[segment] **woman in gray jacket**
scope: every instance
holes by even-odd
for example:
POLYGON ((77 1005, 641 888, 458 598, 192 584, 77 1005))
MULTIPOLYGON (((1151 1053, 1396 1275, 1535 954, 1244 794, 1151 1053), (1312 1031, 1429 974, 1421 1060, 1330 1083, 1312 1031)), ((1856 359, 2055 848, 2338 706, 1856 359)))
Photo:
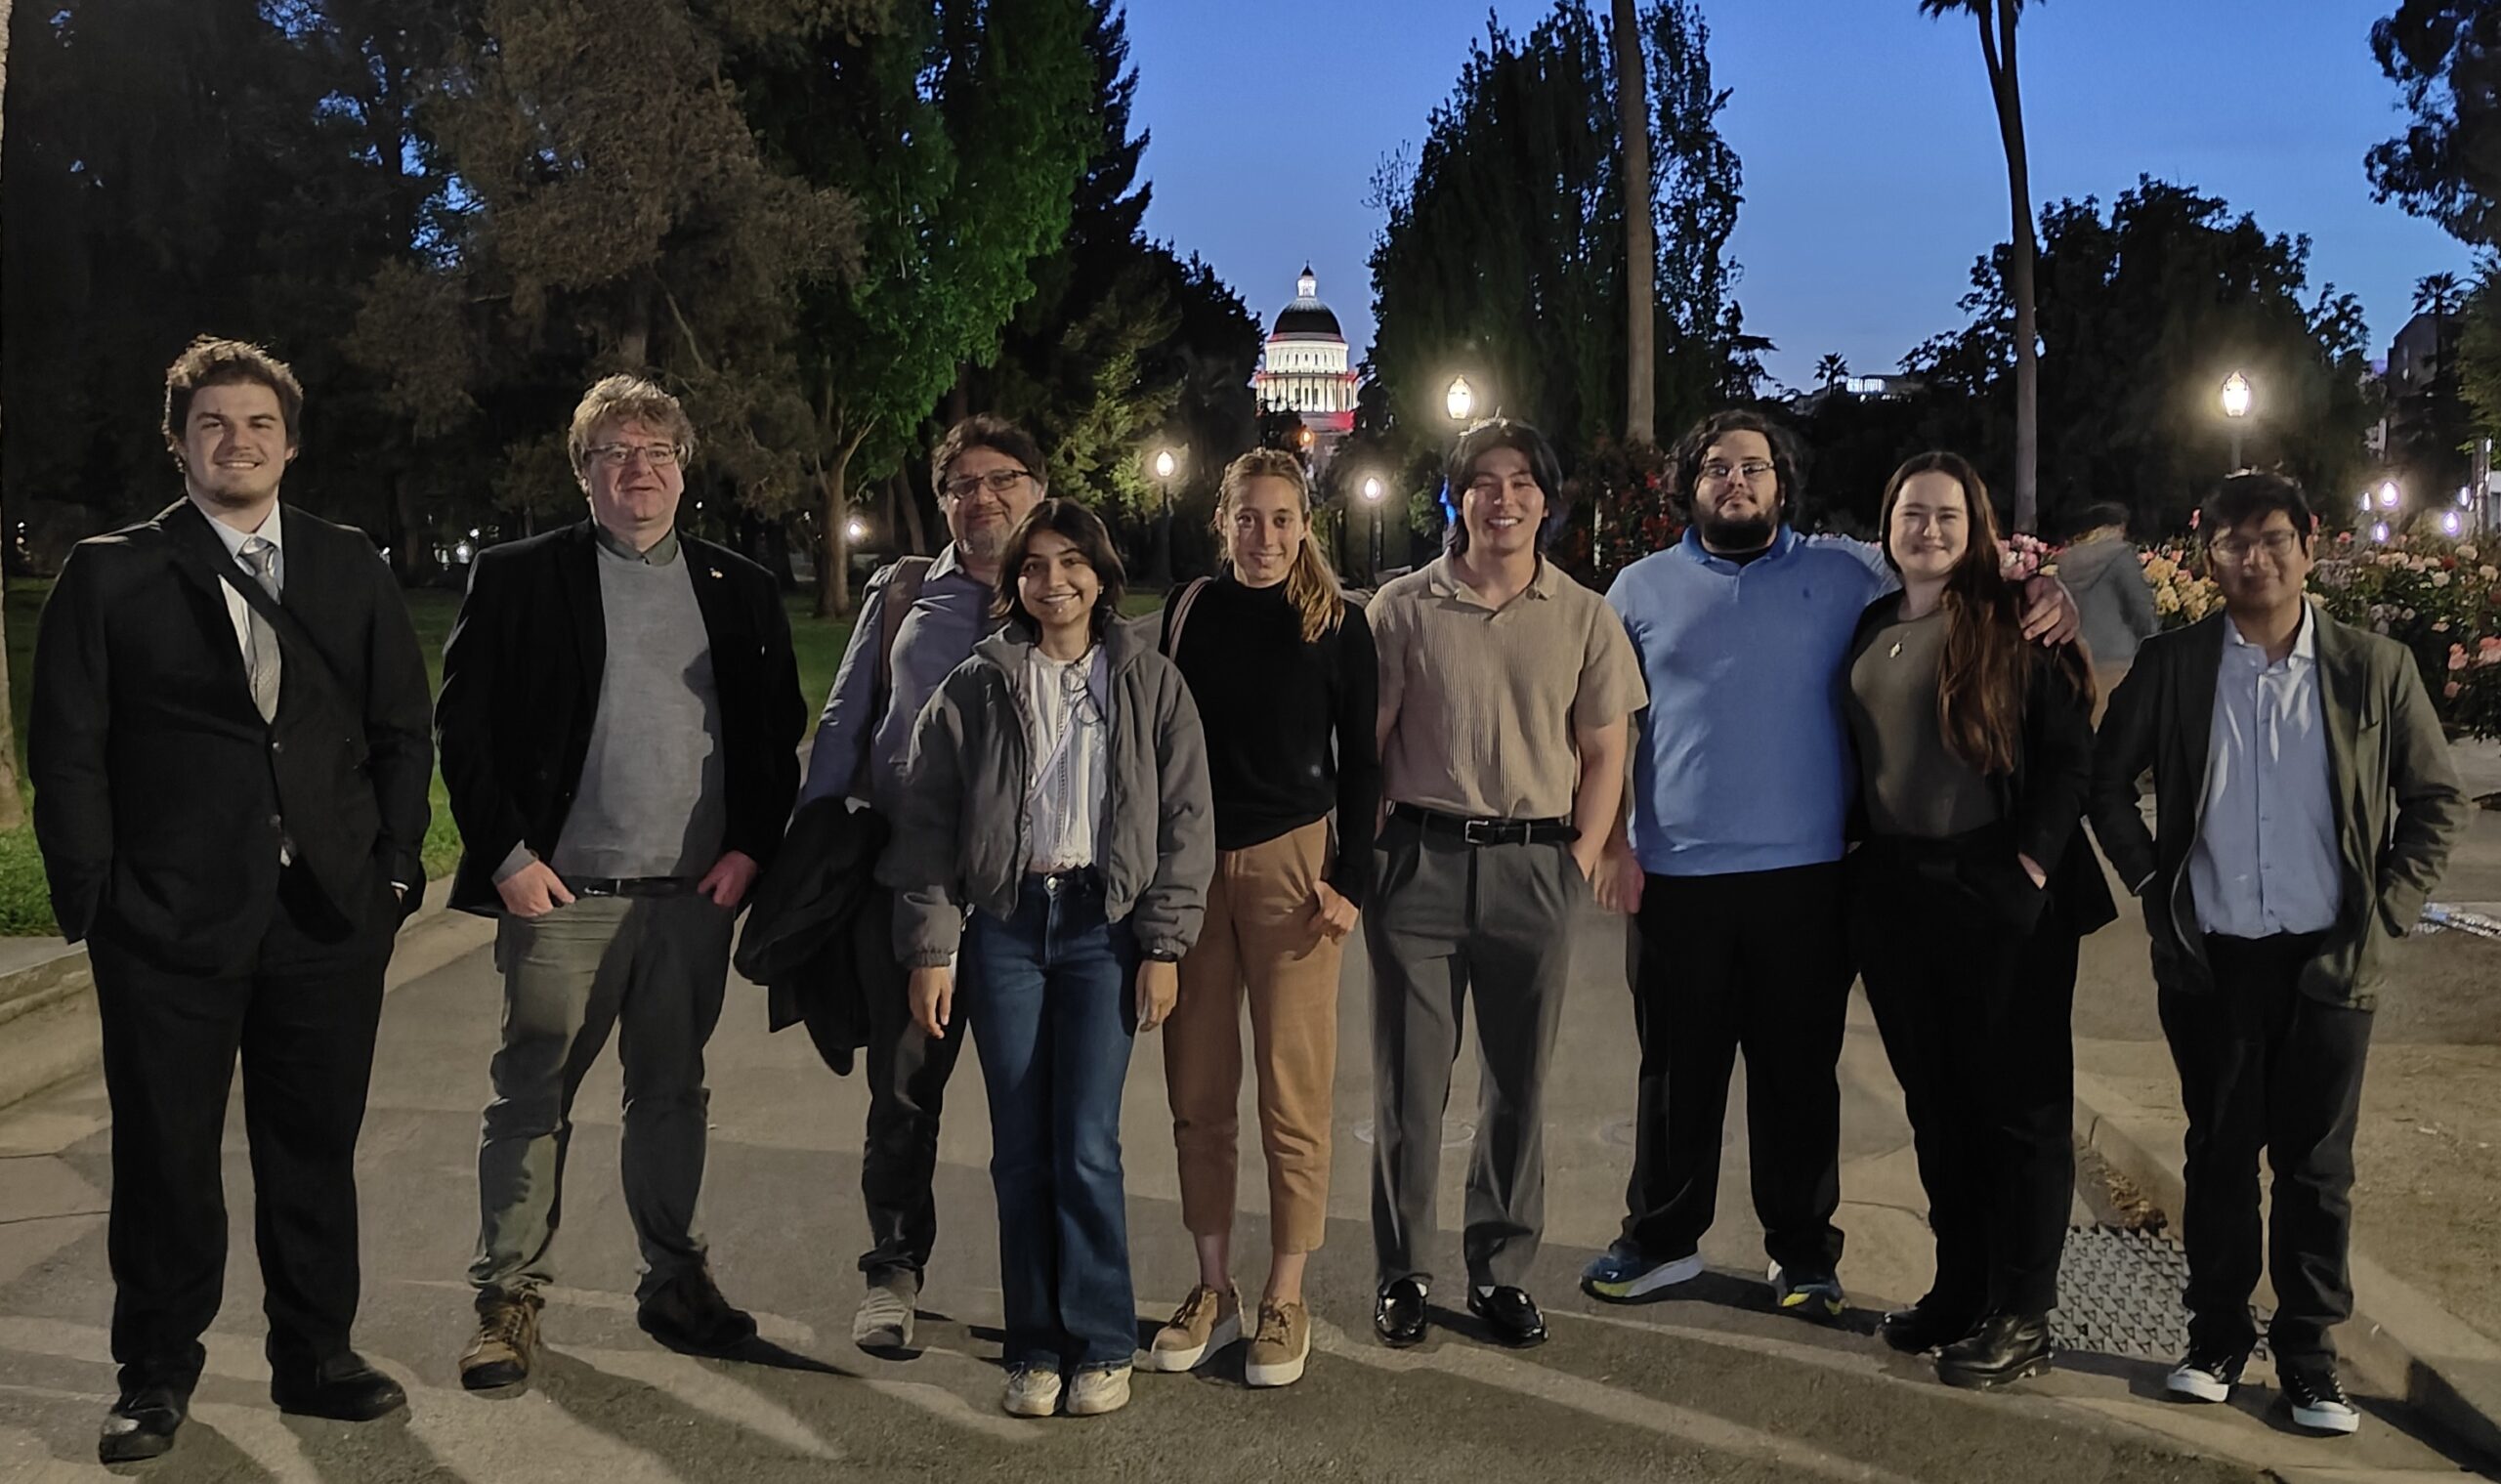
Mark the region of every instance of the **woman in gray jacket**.
POLYGON ((962 1020, 973 1028, 991 1106, 1008 1379, 1002 1406, 1014 1416, 1048 1417, 1065 1395, 1070 1416, 1100 1415, 1125 1406, 1136 1336, 1119 1128, 1122 1094, 1134 1033, 1161 1025, 1177 997, 1177 961, 1198 937, 1214 858, 1213 815, 1200 720, 1177 669, 1118 615, 1123 572, 1102 523, 1073 500, 1043 499, 1016 529, 1003 555, 997 608, 1008 623, 946 679, 919 718, 881 880, 896 892, 895 937, 916 1022, 933 1039, 950 1035, 959 1000, 952 959, 960 963, 962 1020))

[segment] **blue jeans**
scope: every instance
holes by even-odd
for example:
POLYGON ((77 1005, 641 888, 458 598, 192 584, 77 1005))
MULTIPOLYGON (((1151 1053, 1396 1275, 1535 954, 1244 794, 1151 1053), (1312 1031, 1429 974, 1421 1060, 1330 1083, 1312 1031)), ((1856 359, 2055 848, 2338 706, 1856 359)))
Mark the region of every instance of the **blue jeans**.
POLYGON ((1137 954, 1128 926, 1106 922, 1101 885, 1085 875, 1027 879, 1012 916, 1003 920, 976 911, 968 919, 960 950, 960 1003, 981 1063, 993 1121, 993 1174, 999 1224, 1006 1362, 1075 1369, 1127 1365, 1138 1343, 1127 1244, 1120 1130, 1121 1101, 1134 1035, 1133 984, 1137 954))

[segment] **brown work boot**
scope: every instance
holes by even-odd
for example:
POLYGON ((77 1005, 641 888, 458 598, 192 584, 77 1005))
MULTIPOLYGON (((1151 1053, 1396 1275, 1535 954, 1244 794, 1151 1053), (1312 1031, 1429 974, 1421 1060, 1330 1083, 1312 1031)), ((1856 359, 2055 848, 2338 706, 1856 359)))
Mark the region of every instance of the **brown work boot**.
POLYGON ((462 1384, 469 1390, 488 1390, 526 1382, 537 1350, 539 1315, 543 1300, 532 1291, 513 1294, 482 1293, 477 1301, 480 1329, 459 1364, 462 1384))
POLYGON ((1189 1371, 1241 1336, 1241 1297, 1230 1285, 1221 1293, 1206 1284, 1195 1287, 1138 1359, 1139 1368, 1152 1372, 1176 1373, 1189 1371))
POLYGON ((1257 1330, 1246 1354, 1246 1383, 1252 1387, 1273 1387, 1291 1384, 1303 1376, 1310 1348, 1310 1322, 1304 1305, 1299 1301, 1277 1302, 1263 1299, 1259 1309, 1257 1330))

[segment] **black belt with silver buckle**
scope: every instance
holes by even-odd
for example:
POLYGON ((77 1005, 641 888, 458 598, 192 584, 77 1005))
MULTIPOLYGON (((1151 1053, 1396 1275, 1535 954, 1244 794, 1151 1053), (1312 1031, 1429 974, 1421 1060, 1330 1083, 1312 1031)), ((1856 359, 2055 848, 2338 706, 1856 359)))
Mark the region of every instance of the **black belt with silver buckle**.
POLYGON ((1578 829, 1565 818, 1519 819, 1472 818, 1451 815, 1403 803, 1392 803, 1389 811, 1391 818, 1411 821, 1426 833, 1454 836, 1472 846, 1559 842, 1568 843, 1578 840, 1578 829))
POLYGON ((670 898, 694 895, 698 887, 698 879, 689 877, 662 876, 630 878, 583 878, 566 880, 566 886, 577 897, 670 898))
POLYGON ((1052 871, 1031 871, 1028 876, 1040 884, 1047 893, 1055 896, 1077 890, 1099 890, 1101 878, 1096 867, 1088 865, 1052 871))

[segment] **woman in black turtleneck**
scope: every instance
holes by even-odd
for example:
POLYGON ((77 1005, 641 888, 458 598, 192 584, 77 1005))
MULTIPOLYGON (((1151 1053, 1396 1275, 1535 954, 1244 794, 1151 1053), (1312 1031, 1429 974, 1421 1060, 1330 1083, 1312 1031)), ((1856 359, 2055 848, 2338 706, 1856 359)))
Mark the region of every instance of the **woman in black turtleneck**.
POLYGON ((1226 546, 1226 572, 1182 588, 1164 614, 1164 644, 1189 683, 1207 733, 1219 853, 1203 933, 1180 966, 1180 997, 1166 1032, 1166 1071, 1175 1128, 1184 1223, 1196 1242, 1201 1280, 1144 1355, 1144 1370, 1188 1371, 1246 1332, 1252 1336, 1245 1372, 1250 1386, 1286 1385, 1301 1377, 1310 1341, 1301 1289, 1306 1260, 1324 1239, 1340 954, 1370 886, 1378 795, 1376 651, 1362 610, 1346 602, 1309 526, 1310 494, 1300 462, 1283 450, 1261 449, 1240 457, 1225 472, 1216 519, 1226 546), (1242 1073, 1239 1004, 1248 990, 1261 1130, 1269 1176, 1273 1263, 1254 1328, 1247 1331, 1228 1268, 1237 1178, 1237 1111, 1242 1073))

